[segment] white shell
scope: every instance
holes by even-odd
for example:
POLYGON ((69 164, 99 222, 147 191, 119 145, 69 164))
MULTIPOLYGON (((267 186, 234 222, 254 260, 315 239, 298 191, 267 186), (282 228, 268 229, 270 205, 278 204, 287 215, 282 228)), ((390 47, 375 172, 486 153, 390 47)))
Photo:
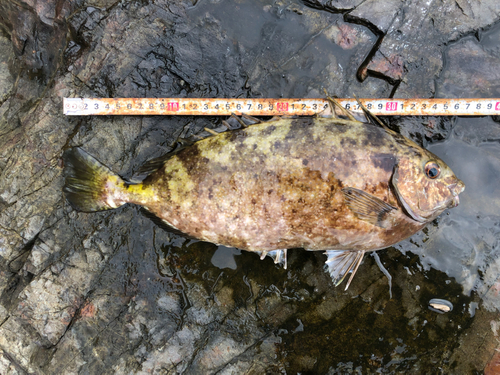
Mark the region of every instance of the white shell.
POLYGON ((452 303, 446 300, 442 299, 431 299, 429 302, 429 309, 435 312, 441 313, 445 313, 449 312, 453 310, 453 306, 452 303))

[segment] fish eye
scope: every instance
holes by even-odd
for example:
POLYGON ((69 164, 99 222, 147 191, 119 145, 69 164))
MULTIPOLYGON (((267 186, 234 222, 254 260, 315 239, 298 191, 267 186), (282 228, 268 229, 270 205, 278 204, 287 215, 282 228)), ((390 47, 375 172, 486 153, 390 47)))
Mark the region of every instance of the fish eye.
POLYGON ((440 174, 440 168, 438 164, 432 161, 430 161, 426 163, 425 168, 425 172, 428 178, 434 179, 437 178, 440 174))

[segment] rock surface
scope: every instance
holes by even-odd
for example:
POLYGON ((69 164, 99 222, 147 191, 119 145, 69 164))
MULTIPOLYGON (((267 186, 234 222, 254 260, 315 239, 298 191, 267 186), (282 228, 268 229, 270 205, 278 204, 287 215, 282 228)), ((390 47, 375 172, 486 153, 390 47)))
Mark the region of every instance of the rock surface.
POLYGON ((498 368, 497 341, 500 320, 497 299, 499 288, 498 183, 495 178, 499 126, 489 119, 473 120, 442 118, 391 118, 390 126, 452 160, 462 160, 454 169, 481 182, 460 208, 432 224, 416 237, 379 254, 392 277, 392 299, 386 279, 371 256, 366 258, 348 292, 335 288, 323 268, 323 254, 291 250, 288 271, 252 254, 188 240, 167 231, 139 207, 127 206, 113 211, 90 214, 74 212, 62 195, 62 151, 78 144, 121 175, 130 176, 144 161, 164 154, 180 136, 188 136, 218 125, 222 119, 169 116, 64 117, 61 97, 319 97, 323 87, 336 96, 385 97, 447 97, 500 96, 498 84, 499 32, 500 6, 496 0, 428 1, 372 0, 245 1, 241 0, 120 2, 101 0, 78 0, 67 2, 2 0, 0 8, 0 374, 149 373, 242 373, 435 372, 437 362, 442 373, 469 373, 498 368), (445 298, 455 306, 452 312, 441 315, 427 309, 431 298, 445 298), (463 229, 479 227, 477 236, 463 229), (472 133, 464 122, 477 124, 472 133))

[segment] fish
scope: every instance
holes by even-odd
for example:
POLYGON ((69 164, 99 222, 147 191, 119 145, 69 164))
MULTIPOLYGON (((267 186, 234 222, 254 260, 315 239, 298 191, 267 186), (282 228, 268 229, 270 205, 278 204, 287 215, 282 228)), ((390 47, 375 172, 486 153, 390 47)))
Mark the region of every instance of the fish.
POLYGON ((263 260, 267 255, 287 268, 287 249, 302 248, 311 251, 324 251, 327 257, 326 268, 337 287, 349 273, 348 288, 361 263, 365 253, 389 247, 413 235, 447 209, 459 205, 459 195, 466 187, 443 160, 411 140, 392 130, 360 103, 363 113, 345 110, 334 98, 328 97, 328 109, 316 116, 302 117, 275 117, 265 122, 243 114, 241 118, 231 115, 232 123, 223 121, 227 128, 238 128, 220 132, 209 131, 212 135, 186 145, 165 156, 146 163, 131 180, 126 181, 79 147, 68 149, 63 156, 65 181, 63 189, 67 200, 77 211, 90 212, 112 209, 128 204, 141 205, 170 227, 196 239, 257 253, 263 260))

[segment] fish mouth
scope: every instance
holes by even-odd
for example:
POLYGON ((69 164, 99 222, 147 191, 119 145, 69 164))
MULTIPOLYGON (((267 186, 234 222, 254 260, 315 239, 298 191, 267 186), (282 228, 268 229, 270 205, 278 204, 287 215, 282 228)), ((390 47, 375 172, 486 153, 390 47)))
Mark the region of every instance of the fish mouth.
POLYGON ((459 198, 459 194, 464 191, 465 187, 465 185, 461 180, 457 179, 457 182, 456 182, 452 184, 448 185, 448 187, 453 197, 451 201, 449 206, 452 208, 458 206, 460 202, 459 198))

